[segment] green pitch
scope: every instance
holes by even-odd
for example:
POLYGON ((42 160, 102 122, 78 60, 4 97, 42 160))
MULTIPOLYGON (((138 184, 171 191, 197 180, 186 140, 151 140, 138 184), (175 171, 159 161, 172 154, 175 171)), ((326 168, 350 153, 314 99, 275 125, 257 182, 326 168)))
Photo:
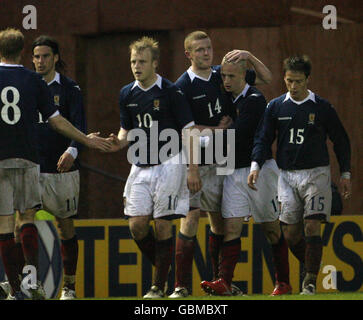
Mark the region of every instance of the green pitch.
MULTIPOLYGON (((296 294, 277 296, 262 295, 258 294, 254 295, 249 295, 234 297, 205 296, 193 297, 192 296, 185 298, 181 299, 177 299, 174 301, 191 300, 198 300, 202 301, 208 300, 212 301, 213 300, 267 300, 363 300, 363 292, 345 292, 343 293, 336 293, 316 294, 311 296, 296 294)), ((143 300, 145 299, 137 298, 113 297, 111 298, 91 298, 77 299, 80 300, 143 300)), ((166 298, 165 298, 163 299, 159 299, 157 300, 175 300, 166 298)))
POLYGON ((37 211, 35 218, 35 220, 51 220, 51 221, 55 220, 54 216, 47 212, 48 211, 42 210, 38 210, 40 211, 37 211))

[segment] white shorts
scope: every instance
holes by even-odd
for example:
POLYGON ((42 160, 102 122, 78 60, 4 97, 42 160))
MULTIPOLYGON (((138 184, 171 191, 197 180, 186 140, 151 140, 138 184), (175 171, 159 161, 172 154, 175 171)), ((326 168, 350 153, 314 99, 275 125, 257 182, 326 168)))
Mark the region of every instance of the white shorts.
POLYGON ((177 163, 173 163, 173 159, 180 156, 178 155, 159 165, 147 167, 140 167, 132 165, 131 170, 124 189, 125 204, 125 208, 124 212, 126 216, 132 217, 137 216, 145 216, 152 215, 154 219, 163 218, 170 219, 182 216, 183 218, 188 213, 189 207, 189 191, 187 187, 187 168, 185 164, 177 163))
POLYGON ((222 205, 222 214, 223 218, 245 218, 247 221, 251 215, 256 223, 277 221, 279 214, 279 205, 277 199, 277 187, 279 172, 275 160, 271 159, 265 162, 260 172, 256 185, 257 191, 248 188, 247 179, 250 172, 250 167, 236 169, 232 175, 227 175, 224 181, 222 205))
POLYGON ((281 203, 281 211, 280 220, 285 223, 290 224, 295 224, 299 222, 304 218, 318 214, 324 214, 326 222, 330 219, 332 195, 331 190, 331 182, 330 167, 328 166, 310 169, 300 170, 282 170, 279 178, 278 187, 279 200, 281 203))
POLYGON ((221 212, 221 206, 223 190, 223 183, 225 176, 223 175, 217 175, 216 168, 217 170, 217 165, 208 165, 204 166, 199 166, 199 172, 202 183, 202 189, 194 194, 190 194, 190 208, 199 208, 204 211, 211 212, 221 212))
POLYGON ((15 210, 19 210, 20 212, 24 213, 26 209, 30 209, 34 208, 39 209, 41 208, 41 194, 39 180, 39 172, 40 170, 38 165, 28 168, 0 168, 0 215, 9 215, 14 214, 15 210))
POLYGON ((41 173, 40 178, 43 206, 44 209, 55 216, 62 219, 77 215, 80 187, 80 181, 79 170, 75 171, 51 174, 45 173, 41 173))

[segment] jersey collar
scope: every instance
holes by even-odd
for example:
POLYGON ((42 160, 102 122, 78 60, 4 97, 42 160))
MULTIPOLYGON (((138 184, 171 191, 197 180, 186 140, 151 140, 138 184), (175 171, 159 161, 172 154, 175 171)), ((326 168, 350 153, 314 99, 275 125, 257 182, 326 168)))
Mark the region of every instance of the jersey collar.
POLYGON ((48 84, 49 87, 52 83, 56 82, 60 84, 61 84, 60 79, 60 75, 57 71, 55 74, 55 76, 48 84))
POLYGON ((290 100, 296 104, 300 105, 309 100, 312 100, 315 104, 316 102, 315 95, 312 91, 308 90, 309 94, 308 95, 304 100, 300 101, 296 101, 293 99, 291 97, 289 92, 287 92, 286 96, 283 102, 285 102, 290 99, 290 100))
POLYGON ((189 70, 188 68, 187 72, 192 83, 195 78, 196 78, 200 79, 204 81, 209 81, 211 78, 212 74, 216 72, 217 71, 211 68, 211 72, 208 78, 205 78, 201 77, 192 71, 191 67, 189 67, 189 70))
POLYGON ((162 78, 159 74, 155 74, 157 75, 157 79, 156 80, 152 85, 145 89, 146 88, 141 87, 141 86, 138 80, 135 80, 134 84, 131 89, 132 91, 135 87, 139 87, 141 90, 146 91, 150 90, 150 89, 156 85, 161 89, 162 89, 162 78))
POLYGON ((7 67, 23 67, 23 65, 15 64, 0 63, 0 66, 7 67))
POLYGON ((233 104, 234 103, 242 96, 245 97, 249 88, 250 88, 250 86, 247 82, 244 88, 240 94, 233 100, 233 104))

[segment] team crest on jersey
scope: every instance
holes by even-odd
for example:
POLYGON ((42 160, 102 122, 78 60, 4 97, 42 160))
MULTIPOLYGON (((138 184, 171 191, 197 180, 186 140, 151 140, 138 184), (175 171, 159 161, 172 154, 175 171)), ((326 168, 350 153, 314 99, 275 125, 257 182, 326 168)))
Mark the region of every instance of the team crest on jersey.
POLYGON ((160 109, 160 100, 159 99, 155 99, 153 105, 154 103, 154 108, 152 109, 159 111, 160 109))
POLYGON ((54 105, 56 106, 60 106, 60 96, 58 95, 54 95, 54 105))
POLYGON ((315 121, 315 114, 314 113, 310 113, 309 115, 309 119, 308 124, 310 124, 314 125, 315 121))

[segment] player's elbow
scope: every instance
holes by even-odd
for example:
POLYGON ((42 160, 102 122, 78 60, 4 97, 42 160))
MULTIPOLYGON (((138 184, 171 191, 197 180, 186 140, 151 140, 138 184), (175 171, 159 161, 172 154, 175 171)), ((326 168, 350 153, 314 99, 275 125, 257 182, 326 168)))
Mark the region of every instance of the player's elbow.
POLYGON ((54 117, 48 119, 48 122, 52 128, 53 129, 58 132, 61 132, 63 128, 64 118, 60 115, 58 115, 54 117))
POLYGON ((267 72, 262 80, 263 80, 264 84, 270 84, 272 82, 273 78, 272 74, 269 70, 269 72, 267 72))

